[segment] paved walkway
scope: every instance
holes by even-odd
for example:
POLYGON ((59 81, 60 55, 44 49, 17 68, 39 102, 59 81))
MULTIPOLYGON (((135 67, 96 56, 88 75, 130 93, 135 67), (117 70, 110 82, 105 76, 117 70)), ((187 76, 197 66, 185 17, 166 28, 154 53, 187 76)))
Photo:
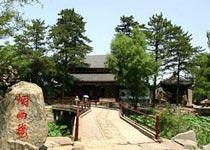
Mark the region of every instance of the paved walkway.
POLYGON ((81 118, 80 122, 81 136, 81 140, 85 146, 85 150, 148 150, 158 150, 163 149, 167 150, 171 149, 176 150, 182 149, 183 148, 179 145, 168 140, 164 140, 164 142, 160 144, 155 142, 151 139, 144 135, 133 127, 124 121, 119 117, 119 113, 117 110, 113 110, 102 108, 98 108, 92 107, 90 113, 81 118))

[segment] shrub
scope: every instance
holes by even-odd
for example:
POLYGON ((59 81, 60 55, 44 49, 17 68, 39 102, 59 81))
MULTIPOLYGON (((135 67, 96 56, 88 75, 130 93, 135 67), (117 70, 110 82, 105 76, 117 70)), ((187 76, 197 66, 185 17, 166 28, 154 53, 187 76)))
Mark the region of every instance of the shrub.
POLYGON ((188 131, 189 130, 194 130, 194 131, 196 134, 197 140, 199 145, 205 145, 209 143, 210 141, 210 118, 208 117, 203 117, 197 116, 190 114, 182 114, 178 115, 174 113, 173 113, 171 109, 167 109, 161 113, 160 118, 161 135, 162 137, 171 138, 179 133, 188 131))
POLYGON ((48 125, 48 136, 54 137, 61 136, 70 136, 71 135, 70 130, 69 130, 67 125, 56 125, 55 122, 49 122, 48 125))

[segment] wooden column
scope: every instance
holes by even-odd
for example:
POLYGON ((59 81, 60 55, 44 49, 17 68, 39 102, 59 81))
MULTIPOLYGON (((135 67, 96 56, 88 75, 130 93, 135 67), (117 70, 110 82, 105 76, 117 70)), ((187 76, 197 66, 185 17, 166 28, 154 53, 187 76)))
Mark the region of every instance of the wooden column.
POLYGON ((160 116, 158 115, 156 115, 156 119, 155 128, 155 139, 158 140, 160 139, 160 116))

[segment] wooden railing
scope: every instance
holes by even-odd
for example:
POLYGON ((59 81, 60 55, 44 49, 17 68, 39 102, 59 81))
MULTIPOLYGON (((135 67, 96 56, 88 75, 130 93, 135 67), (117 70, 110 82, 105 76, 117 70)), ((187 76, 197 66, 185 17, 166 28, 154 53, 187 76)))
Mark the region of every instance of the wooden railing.
POLYGON ((74 141, 78 141, 79 139, 79 121, 80 115, 84 113, 88 110, 91 109, 91 102, 89 101, 85 102, 75 101, 75 103, 77 107, 77 109, 75 119, 75 126, 74 137, 74 141), (83 111, 84 110, 86 111, 83 111))
MULTIPOLYGON (((138 110, 135 110, 128 107, 122 104, 120 104, 120 112, 122 116, 125 116, 129 118, 129 115, 133 114, 141 116, 143 116, 147 117, 155 122, 155 123, 153 127, 149 126, 146 124, 140 123, 141 124, 144 126, 145 126, 154 132, 154 136, 157 141, 160 141, 160 117, 159 115, 153 116, 145 113, 138 110)), ((140 122, 136 122, 138 125, 139 123, 140 122)))

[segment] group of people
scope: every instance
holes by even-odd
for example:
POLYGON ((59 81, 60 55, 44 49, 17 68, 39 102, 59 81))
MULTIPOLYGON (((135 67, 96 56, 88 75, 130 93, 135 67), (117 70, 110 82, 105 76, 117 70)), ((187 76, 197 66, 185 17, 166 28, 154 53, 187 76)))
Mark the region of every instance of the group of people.
MULTIPOLYGON (((83 95, 82 100, 82 101, 87 102, 89 100, 89 96, 87 95, 83 95)), ((80 100, 79 96, 76 96, 75 99, 75 101, 80 101, 80 100)))

